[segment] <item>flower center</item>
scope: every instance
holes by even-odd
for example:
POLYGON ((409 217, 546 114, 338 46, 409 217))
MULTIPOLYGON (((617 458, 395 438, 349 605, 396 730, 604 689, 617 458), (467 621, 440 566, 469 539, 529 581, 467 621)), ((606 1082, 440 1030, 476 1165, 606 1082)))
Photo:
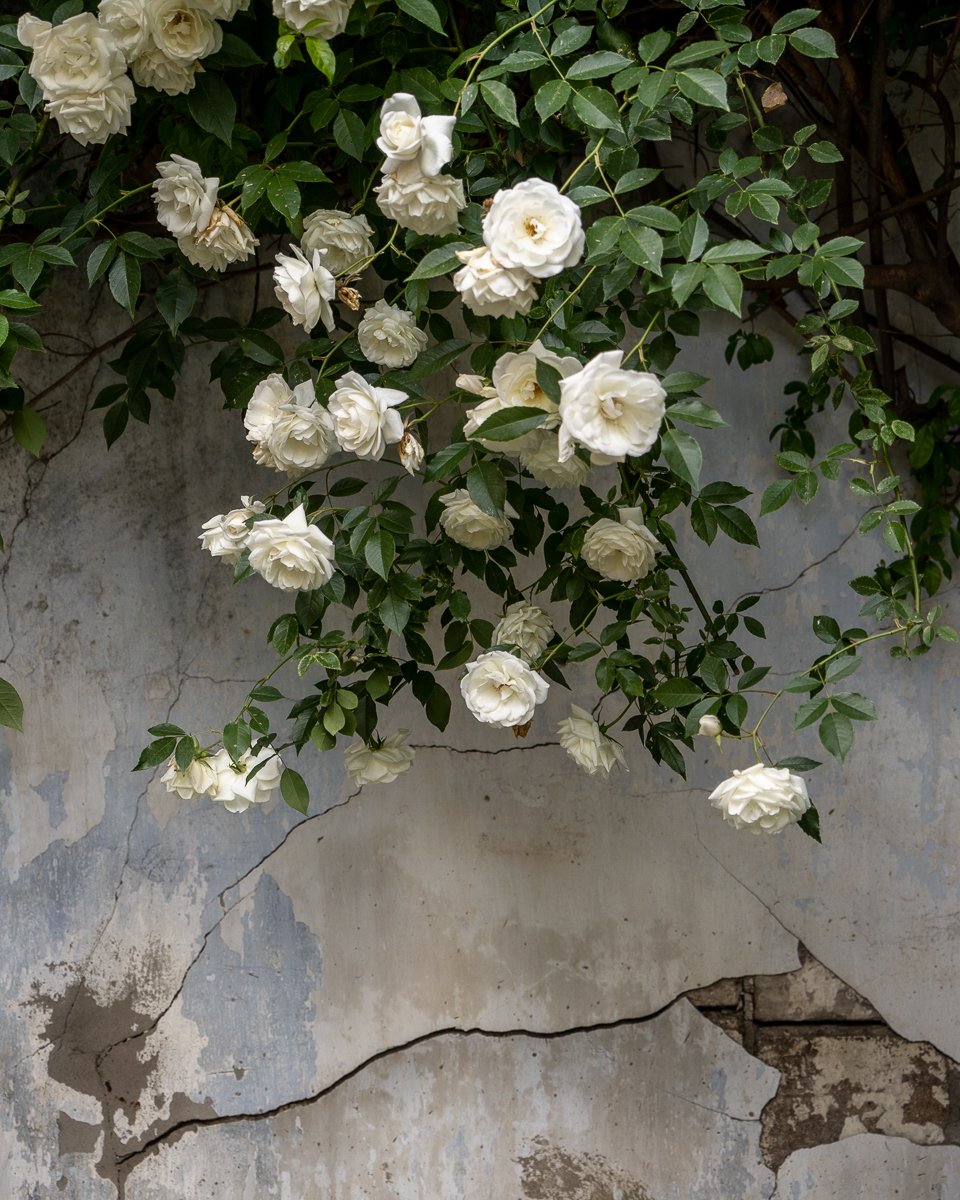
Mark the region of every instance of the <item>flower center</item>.
POLYGON ((605 395, 601 401, 600 410, 601 414, 607 419, 612 420, 616 420, 620 418, 622 414, 622 403, 620 398, 615 395, 605 395))
POLYGON ((526 218, 524 225, 525 232, 530 239, 536 241, 540 239, 546 231, 546 227, 534 217, 531 216, 526 218))

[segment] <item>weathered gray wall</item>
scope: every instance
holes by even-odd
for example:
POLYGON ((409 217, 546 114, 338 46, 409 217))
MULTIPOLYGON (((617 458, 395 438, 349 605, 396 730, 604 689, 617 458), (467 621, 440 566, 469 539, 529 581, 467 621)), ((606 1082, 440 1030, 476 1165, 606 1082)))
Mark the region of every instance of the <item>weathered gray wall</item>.
MULTIPOLYGON (((135 425, 107 455, 97 414, 82 414, 106 372, 82 371, 48 414, 53 432, 40 462, 2 446, 0 528, 6 539, 0 657, 27 704, 26 732, 0 742, 4 992, 0 1196, 135 1200, 435 1196, 657 1200, 817 1200, 845 1196, 949 1197, 960 1189, 958 878, 957 657, 952 647, 905 666, 876 651, 858 678, 883 715, 861 733, 845 771, 828 762, 811 783, 825 829, 822 849, 793 828, 772 840, 734 833, 707 804, 708 791, 747 755, 706 742, 686 784, 627 744, 631 773, 604 785, 581 775, 555 743, 568 698, 555 686, 526 744, 479 725, 459 709, 441 737, 414 707, 394 714, 420 749, 413 773, 392 786, 351 794, 339 754, 303 756, 317 813, 304 820, 281 803, 235 817, 209 802, 182 803, 132 767, 149 725, 168 717, 189 728, 217 727, 271 659, 262 635, 284 599, 257 580, 232 590, 229 572, 198 549, 199 523, 273 477, 253 466, 237 415, 222 412, 198 351, 176 404, 157 403, 152 428, 135 425)), ((870 566, 878 545, 860 541, 842 490, 827 486, 808 510, 793 506, 760 524, 765 556, 720 538, 711 550, 684 538, 697 577, 727 601, 761 587, 768 642, 753 653, 793 674, 818 652, 809 619, 826 608, 852 626, 858 602, 844 582, 870 566)), ((804 371, 780 326, 762 326, 778 343, 775 363, 743 375, 721 358, 730 323, 718 318, 678 365, 701 369, 732 428, 704 435, 709 477, 742 481, 759 493, 772 476, 767 440, 786 381, 804 371)), ((76 294, 65 288, 40 319, 65 351, 98 344, 121 327, 109 305, 94 308, 78 328, 76 294)), ((771 722, 772 745, 824 759, 811 731, 791 736, 786 711, 771 722)), ((35 392, 62 372, 62 362, 36 361, 35 392)), ((248 295, 207 301, 246 313, 248 295)), ((956 589, 939 597, 956 626, 956 589)))

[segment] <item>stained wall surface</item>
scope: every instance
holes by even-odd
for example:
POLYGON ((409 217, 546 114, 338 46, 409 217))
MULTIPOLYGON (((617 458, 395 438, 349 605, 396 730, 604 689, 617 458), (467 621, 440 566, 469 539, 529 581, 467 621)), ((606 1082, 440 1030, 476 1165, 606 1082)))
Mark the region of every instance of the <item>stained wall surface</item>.
MULTIPOLYGON (((554 687, 526 742, 476 724, 459 706, 442 736, 412 706, 390 715, 418 749, 413 773, 389 787, 351 788, 338 751, 299 762, 315 799, 306 820, 280 802, 240 815, 170 796, 151 774, 130 774, 149 725, 168 719, 193 730, 219 728, 273 657, 262 636, 285 601, 258 579, 232 589, 229 571, 198 549, 199 524, 274 478, 252 464, 237 415, 223 411, 198 349, 174 405, 158 400, 150 428, 135 424, 108 454, 90 400, 109 375, 92 364, 49 400, 50 438, 38 462, 6 443, 0 449, 0 530, 4 537, 0 661, 26 702, 26 730, 0 742, 0 889, 2 949, 0 1195, 115 1200, 474 1196, 710 1200, 845 1196, 866 1167, 910 1198, 955 1192, 960 1152, 958 978, 958 670, 954 648, 902 665, 875 651, 856 680, 881 711, 842 770, 830 761, 811 778, 825 833, 821 848, 793 828, 772 839, 738 834, 723 824, 706 795, 746 754, 704 743, 685 782, 627 743, 630 773, 603 785, 578 772, 556 742, 569 697, 554 687)), ((727 603, 758 590, 767 643, 745 636, 741 643, 785 680, 818 654, 810 619, 828 609, 847 627, 860 622, 847 580, 873 566, 878 545, 860 540, 847 492, 825 484, 816 500, 759 522, 765 555, 720 538, 711 549, 680 533, 695 578, 727 603)), ((773 474, 768 441, 786 382, 805 370, 781 325, 758 325, 777 345, 775 360, 744 375, 722 359, 731 323, 718 317, 676 363, 714 378, 704 392, 732 427, 704 434, 705 478, 745 483, 753 515, 773 474)), ((81 355, 122 328, 113 308, 63 289, 40 318, 56 347, 81 355)), ((811 730, 792 735, 789 707, 771 717, 769 740, 777 752, 827 758, 811 730)), ((207 313, 249 311, 247 293, 210 297, 207 313)), ((33 394, 62 374, 62 361, 35 361, 33 394)), ((816 434, 825 448, 844 436, 841 418, 824 416, 816 434)), ((575 680, 575 697, 593 705, 589 664, 575 680)), ((958 625, 954 588, 940 594, 945 620, 958 625)))

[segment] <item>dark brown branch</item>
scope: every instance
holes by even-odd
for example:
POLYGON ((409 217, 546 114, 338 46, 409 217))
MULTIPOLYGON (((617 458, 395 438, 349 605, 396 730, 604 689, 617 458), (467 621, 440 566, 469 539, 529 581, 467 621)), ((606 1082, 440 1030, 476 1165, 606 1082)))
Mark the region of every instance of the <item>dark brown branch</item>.
POLYGON ((910 209, 942 196, 960 186, 960 179, 954 179, 900 203, 883 209, 873 215, 839 228, 832 236, 853 236, 868 229, 875 224, 898 217, 910 209))
MULTIPOLYGON (((877 16, 877 44, 870 77, 870 106, 868 126, 868 161, 870 168, 867 203, 869 216, 874 217, 880 212, 881 202, 880 174, 882 170, 883 148, 883 114, 887 76, 887 48, 885 28, 892 9, 892 0, 879 0, 877 16)), ((895 396, 895 370, 892 340, 888 332, 890 324, 886 288, 877 285, 874 289, 874 301, 877 315, 881 381, 883 388, 891 397, 895 396)), ((881 222, 874 222, 869 229, 869 247, 871 264, 875 266, 884 263, 883 231, 881 222)))

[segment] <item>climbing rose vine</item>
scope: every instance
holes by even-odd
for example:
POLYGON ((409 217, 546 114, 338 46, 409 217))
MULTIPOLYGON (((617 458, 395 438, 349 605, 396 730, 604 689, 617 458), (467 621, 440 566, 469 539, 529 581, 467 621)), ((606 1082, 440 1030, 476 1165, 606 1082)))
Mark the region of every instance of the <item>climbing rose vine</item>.
MULTIPOLYGON (((10 175, 0 221, 25 236, 2 246, 2 311, 30 315, 57 272, 82 264, 92 287, 100 278, 135 323, 98 398, 108 447, 161 396, 171 401, 189 349, 218 343, 211 372, 264 474, 259 495, 237 497, 223 478, 224 513, 197 516, 198 543, 242 584, 279 589, 290 605, 265 633, 278 662, 214 736, 159 724, 135 769, 164 767, 163 784, 183 798, 208 797, 236 814, 281 794, 302 813, 310 802, 296 756, 344 748, 346 772, 357 785, 389 783, 416 769, 415 752, 389 720, 390 703, 409 691, 440 730, 456 704, 508 738, 545 724, 598 788, 640 748, 680 776, 696 736, 741 743, 740 766, 710 799, 734 827, 776 833, 792 822, 819 839, 818 818, 802 775, 820 764, 766 745, 762 726, 773 705, 799 695, 794 729, 817 723, 822 746, 842 763, 854 744, 854 722, 878 717, 870 699, 847 688, 864 644, 889 637, 900 659, 957 638, 923 597, 937 588, 907 523, 921 505, 905 497, 890 454, 915 435, 871 377, 872 338, 855 321, 864 276, 857 237, 824 235, 818 222, 832 187, 819 167, 840 157, 815 127, 779 126, 764 76, 786 52, 808 62, 837 55, 813 8, 767 17, 701 0, 662 10, 667 28, 638 28, 623 0, 448 5, 447 0, 208 0, 103 0, 95 12, 78 0, 52 1, 0 26, 5 102, 0 151, 10 175), (698 395, 704 376, 672 369, 678 335, 697 336, 702 314, 718 310, 740 320, 745 291, 796 272, 809 306, 795 327, 809 349, 807 392, 850 407, 850 438, 815 460, 812 438, 777 455, 786 473, 761 498, 764 518, 846 472, 865 511, 860 532, 878 529, 898 560, 852 582, 877 630, 843 629, 827 614, 813 621, 824 650, 779 690, 736 637, 765 638, 750 595, 731 608, 708 596, 676 549, 680 524, 707 543, 761 544, 737 481, 702 479, 701 437, 727 421, 698 395), (264 268, 273 274, 247 323, 193 315, 199 291, 264 268), (657 148, 696 133, 705 167, 680 186, 667 182, 657 148), (590 664, 598 690, 591 710, 559 700, 577 664, 590 664), (295 327, 290 355, 268 330, 295 327), (303 690, 290 707, 272 679, 303 690)), ((20 445, 39 454, 46 431, 13 375, 19 350, 41 348, 30 325, 2 315, 0 399, 20 445)), ((0 715, 18 727, 23 713, 10 684, 1 684, 0 715)), ((745 347, 760 362, 764 339, 737 331, 745 347)))

